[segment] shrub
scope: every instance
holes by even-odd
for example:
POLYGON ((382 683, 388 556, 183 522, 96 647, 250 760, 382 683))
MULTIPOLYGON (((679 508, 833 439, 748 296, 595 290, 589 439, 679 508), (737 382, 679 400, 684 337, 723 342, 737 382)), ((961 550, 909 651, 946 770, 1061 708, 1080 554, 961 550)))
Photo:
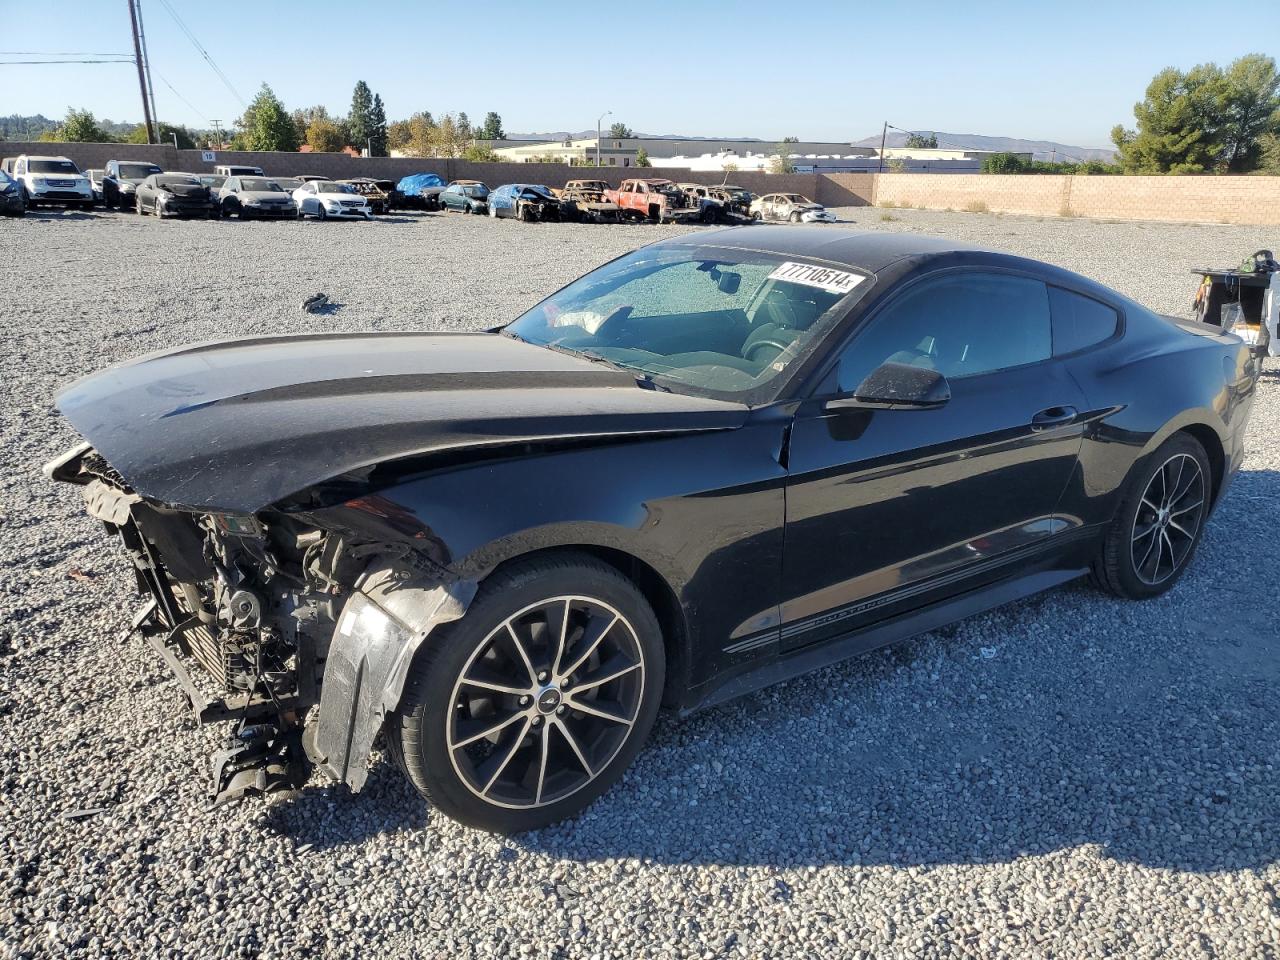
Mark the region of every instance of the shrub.
POLYGON ((987 202, 981 200, 972 200, 964 208, 966 212, 983 214, 991 212, 987 202))

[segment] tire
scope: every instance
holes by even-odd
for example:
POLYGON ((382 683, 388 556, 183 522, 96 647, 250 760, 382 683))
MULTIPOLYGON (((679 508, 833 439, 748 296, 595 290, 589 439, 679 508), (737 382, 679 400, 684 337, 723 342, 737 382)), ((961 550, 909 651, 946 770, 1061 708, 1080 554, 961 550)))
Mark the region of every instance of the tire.
POLYGON ((390 751, 417 790, 442 813, 470 826, 506 835, 539 828, 579 813, 617 781, 647 739, 658 710, 666 666, 660 628, 649 604, 632 583, 612 568, 590 556, 568 553, 555 557, 519 562, 485 580, 465 617, 442 628, 419 652, 410 668, 401 705, 386 723, 390 751), (556 652, 566 609, 572 610, 566 651, 573 659, 558 686, 556 673, 568 657, 556 652), (474 684, 477 678, 505 685, 501 693, 474 684), (611 679, 591 681, 606 671, 611 679))
POLYGON ((498 216, 496 207, 492 203, 488 207, 488 216, 492 219, 497 219, 497 215, 498 216))
POLYGON ((140 216, 145 216, 145 210, 140 197, 135 197, 135 207, 136 213, 140 216))
POLYGON ((1159 596, 1174 586, 1189 565, 1201 538, 1211 501, 1212 477, 1209 460, 1201 444, 1188 434, 1178 432, 1132 469, 1120 508, 1106 532, 1091 572, 1096 584, 1119 597, 1138 600, 1159 596))
POLYGON ((328 219, 327 211, 322 204, 318 206, 316 216, 318 220, 324 221, 328 219))
POLYGON ((789 219, 791 223, 801 223, 801 214, 797 212, 793 212, 790 216, 789 219))

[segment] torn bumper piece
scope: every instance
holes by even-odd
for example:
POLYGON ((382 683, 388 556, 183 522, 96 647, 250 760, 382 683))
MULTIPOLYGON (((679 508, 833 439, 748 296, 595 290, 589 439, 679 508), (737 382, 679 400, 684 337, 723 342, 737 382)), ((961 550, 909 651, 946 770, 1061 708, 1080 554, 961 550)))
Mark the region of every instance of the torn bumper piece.
POLYGON ((460 580, 447 584, 404 577, 403 572, 385 567, 366 574, 343 608, 327 654, 318 721, 304 740, 310 758, 324 773, 358 791, 366 780, 369 753, 385 719, 399 705, 410 665, 418 648, 439 625, 462 618, 478 587, 474 581, 460 580))

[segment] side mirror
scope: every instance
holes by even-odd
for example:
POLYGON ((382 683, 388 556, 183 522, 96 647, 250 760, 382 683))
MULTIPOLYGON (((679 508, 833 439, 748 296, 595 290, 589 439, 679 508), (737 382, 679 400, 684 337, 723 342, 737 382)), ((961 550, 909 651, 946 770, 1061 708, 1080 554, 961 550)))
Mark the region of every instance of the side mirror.
POLYGON ((853 396, 837 398, 826 402, 825 409, 832 411, 855 409, 934 409, 942 406, 950 400, 951 394, 948 382, 942 374, 935 370, 902 363, 886 362, 871 372, 855 390, 853 396))

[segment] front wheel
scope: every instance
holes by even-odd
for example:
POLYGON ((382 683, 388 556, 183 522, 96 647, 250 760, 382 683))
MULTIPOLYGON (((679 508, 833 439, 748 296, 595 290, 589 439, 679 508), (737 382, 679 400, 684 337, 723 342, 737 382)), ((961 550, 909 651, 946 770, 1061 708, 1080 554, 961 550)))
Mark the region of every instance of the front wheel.
POLYGON ((561 557, 516 563, 485 581, 464 618, 448 625, 422 647, 410 669, 401 706, 387 722, 391 751, 419 792, 445 814, 468 825, 507 834, 538 828, 577 814, 617 781, 640 749, 656 717, 666 671, 661 630, 650 606, 633 584, 613 568, 587 555, 567 554, 561 557))
MULTIPOLYGON (((135 197, 135 211, 140 216, 145 216, 145 209, 141 197, 135 197)), ((123 210, 124 206, 122 201, 121 207, 123 210)))
POLYGON ((323 205, 319 205, 316 212, 317 219, 322 221, 327 220, 328 216, 326 209, 323 205))
POLYGON ((1094 580, 1107 591, 1128 599, 1145 599, 1167 592, 1185 572, 1199 542, 1211 503, 1212 483, 1209 462, 1201 443, 1183 432, 1170 438, 1132 472, 1120 509, 1110 525, 1092 572, 1094 580))

